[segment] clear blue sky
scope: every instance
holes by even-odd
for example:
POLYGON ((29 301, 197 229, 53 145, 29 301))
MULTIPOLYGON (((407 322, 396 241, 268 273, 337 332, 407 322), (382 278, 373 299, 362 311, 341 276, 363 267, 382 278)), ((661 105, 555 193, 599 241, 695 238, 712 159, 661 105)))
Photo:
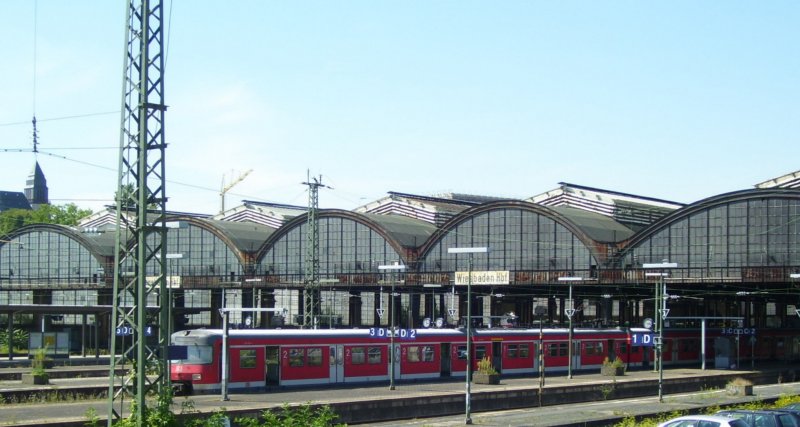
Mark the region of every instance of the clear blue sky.
MULTIPOLYGON (((242 1, 164 0, 171 13, 166 75, 167 192, 170 210, 216 213, 221 183, 246 170, 254 171, 228 194, 227 208, 247 199, 306 205, 306 170, 335 188, 320 192, 320 207, 351 209, 394 191, 428 195, 452 191, 523 199, 552 189, 561 181, 687 203, 729 191, 751 188, 755 183, 800 170, 800 2, 794 1, 279 1, 242 1)), ((38 154, 54 201, 96 209, 112 199, 117 180, 125 1, 39 1, 36 15, 33 0, 0 2, 0 149, 31 148, 31 115, 39 119, 40 150, 67 158, 38 154)), ((35 159, 31 152, 1 152, 0 190, 22 191, 35 159)))

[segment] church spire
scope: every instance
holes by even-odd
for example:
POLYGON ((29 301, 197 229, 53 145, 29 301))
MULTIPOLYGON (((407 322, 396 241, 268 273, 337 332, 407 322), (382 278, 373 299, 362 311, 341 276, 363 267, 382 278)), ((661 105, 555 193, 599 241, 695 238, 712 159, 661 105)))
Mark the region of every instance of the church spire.
POLYGON ((48 189, 46 179, 38 161, 36 161, 33 169, 26 182, 26 186, 24 192, 27 199, 34 209, 43 204, 49 204, 48 189))

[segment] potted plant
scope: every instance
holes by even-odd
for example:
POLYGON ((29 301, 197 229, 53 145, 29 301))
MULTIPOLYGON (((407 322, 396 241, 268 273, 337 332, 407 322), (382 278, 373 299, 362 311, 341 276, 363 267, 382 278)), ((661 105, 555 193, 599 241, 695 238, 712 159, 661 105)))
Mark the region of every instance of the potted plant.
POLYGON ((499 384, 500 375, 493 366, 491 360, 487 357, 485 357, 477 362, 478 370, 473 375, 473 382, 477 384, 499 384))
POLYGON ((615 358, 612 362, 607 356, 602 363, 601 370, 601 375, 608 376, 621 376, 625 374, 625 365, 620 358, 615 358))
POLYGON ((43 385, 49 383, 49 376, 45 369, 48 365, 47 350, 46 348, 39 348, 33 352, 33 358, 31 361, 31 372, 26 374, 22 373, 22 383, 28 385, 43 385))
POLYGON ((728 395, 735 396, 745 396, 753 394, 753 383, 751 380, 740 377, 736 377, 728 382, 726 386, 726 391, 728 395))

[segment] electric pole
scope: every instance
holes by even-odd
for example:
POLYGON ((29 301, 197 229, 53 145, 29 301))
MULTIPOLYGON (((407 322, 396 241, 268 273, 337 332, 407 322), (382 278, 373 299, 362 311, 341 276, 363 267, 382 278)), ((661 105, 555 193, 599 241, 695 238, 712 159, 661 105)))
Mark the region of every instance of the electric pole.
POLYGON ((161 394, 170 383, 167 370, 168 328, 169 323, 166 296, 166 223, 164 115, 166 108, 164 101, 163 10, 162 0, 129 0, 126 15, 126 51, 123 80, 118 188, 117 193, 115 269, 113 288, 113 307, 108 418, 109 427, 124 416, 125 404, 131 405, 130 417, 141 427, 146 423, 147 397, 161 394), (117 375, 117 368, 122 368, 129 374, 117 375))
POLYGON ((301 183, 309 187, 309 205, 307 214, 306 235, 307 248, 306 252, 304 286, 304 300, 303 327, 306 328, 314 327, 315 316, 319 315, 320 297, 319 268, 319 249, 318 220, 317 216, 318 206, 318 191, 320 187, 331 188, 322 184, 322 175, 318 179, 309 175, 308 181, 301 183))

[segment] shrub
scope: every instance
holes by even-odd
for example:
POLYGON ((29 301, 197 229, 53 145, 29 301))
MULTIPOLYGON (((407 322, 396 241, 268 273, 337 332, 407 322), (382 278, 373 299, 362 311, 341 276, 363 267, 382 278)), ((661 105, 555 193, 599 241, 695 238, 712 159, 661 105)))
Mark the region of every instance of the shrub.
POLYGON ((2 329, 4 330, 0 330, 0 346, 4 346, 12 352, 16 349, 20 349, 27 348, 28 342, 28 332, 24 330, 20 329, 14 329, 9 340, 9 335, 6 329, 2 329))
POLYGON ((728 382, 727 384, 729 385, 736 386, 752 386, 753 384, 754 383, 750 380, 745 378, 740 377, 736 377, 728 382))
POLYGON ((480 360, 477 364, 479 373, 490 375, 494 375, 499 374, 493 366, 491 361, 487 356, 480 360))
POLYGON ((612 361, 611 362, 607 356, 603 361, 603 366, 606 366, 614 368, 620 368, 624 367, 624 363, 623 362, 620 358, 616 358, 612 361))
POLYGON ((45 348, 40 348, 34 351, 34 355, 31 364, 31 372, 34 376, 45 377, 49 377, 45 370, 46 362, 48 361, 47 354, 47 347, 43 347, 45 348))
POLYGON ((333 412, 329 406, 322 406, 313 411, 309 403, 296 408, 290 408, 286 403, 278 413, 268 410, 263 411, 260 421, 252 418, 235 418, 236 425, 247 427, 316 427, 343 426, 343 424, 335 424, 334 421, 338 416, 333 412))

